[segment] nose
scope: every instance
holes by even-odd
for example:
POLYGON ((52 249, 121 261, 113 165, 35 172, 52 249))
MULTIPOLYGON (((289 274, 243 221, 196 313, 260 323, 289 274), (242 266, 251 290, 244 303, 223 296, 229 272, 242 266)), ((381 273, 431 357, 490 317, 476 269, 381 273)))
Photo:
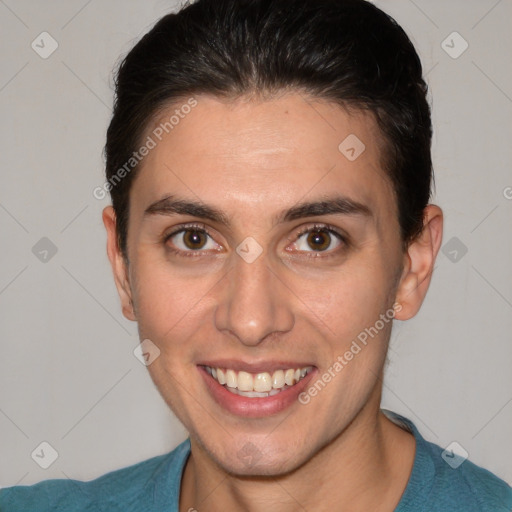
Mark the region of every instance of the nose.
POLYGON ((256 346, 272 334, 286 332, 292 329, 294 324, 294 317, 291 308, 290 291, 269 266, 264 252, 253 262, 249 263, 235 253, 233 269, 225 276, 226 282, 221 288, 221 294, 215 314, 215 324, 218 330, 228 332, 236 337, 243 344, 247 346, 256 346))

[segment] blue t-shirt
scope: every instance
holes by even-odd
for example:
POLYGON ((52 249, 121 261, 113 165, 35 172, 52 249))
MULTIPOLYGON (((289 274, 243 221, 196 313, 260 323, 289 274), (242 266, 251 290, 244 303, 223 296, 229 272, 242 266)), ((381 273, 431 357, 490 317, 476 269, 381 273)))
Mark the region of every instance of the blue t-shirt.
MULTIPOLYGON (((45 512, 49 511, 70 512, 163 512, 179 512, 179 496, 182 473, 190 452, 190 442, 188 438, 171 452, 107 474, 89 482, 61 479, 47 480, 31 486, 17 486, 0 490, 0 512, 45 512)), ((382 410, 390 419, 414 434, 416 441, 416 452, 412 472, 405 490, 395 512, 512 512, 512 488, 505 482, 486 470, 466 460, 455 468, 460 461, 449 464, 442 456, 443 448, 425 440, 411 421, 393 412, 382 410)), ((450 459, 455 457, 452 452, 448 452, 450 459)))

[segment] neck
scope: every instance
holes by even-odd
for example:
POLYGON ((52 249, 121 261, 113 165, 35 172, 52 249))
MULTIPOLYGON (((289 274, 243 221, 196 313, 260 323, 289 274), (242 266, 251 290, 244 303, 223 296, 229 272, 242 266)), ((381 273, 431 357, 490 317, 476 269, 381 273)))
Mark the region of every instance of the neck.
POLYGON ((302 509, 320 511, 334 510, 355 512, 371 510, 377 512, 388 512, 394 510, 405 488, 413 466, 415 447, 414 437, 387 419, 379 410, 380 392, 365 406, 344 431, 301 466, 288 474, 276 476, 240 476, 229 474, 219 468, 196 442, 191 439, 192 450, 183 475, 180 497, 180 511, 187 511, 192 508, 214 512, 229 510, 244 510, 250 512, 290 512, 302 509))

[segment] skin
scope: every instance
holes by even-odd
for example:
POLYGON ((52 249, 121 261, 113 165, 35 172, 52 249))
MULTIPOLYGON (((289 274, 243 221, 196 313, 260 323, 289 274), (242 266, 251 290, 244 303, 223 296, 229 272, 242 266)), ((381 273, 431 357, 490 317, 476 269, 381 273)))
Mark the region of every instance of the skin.
POLYGON ((291 92, 264 101, 255 99, 222 100, 203 95, 197 97, 198 104, 146 157, 131 189, 127 263, 123 258, 116 241, 115 212, 107 206, 102 214, 108 237, 107 249, 125 317, 138 322, 141 340, 149 338, 162 353, 147 369, 164 399, 190 433, 192 450, 181 481, 180 510, 244 510, 253 512, 311 510, 392 511, 400 500, 413 467, 415 438, 388 420, 379 410, 384 366, 391 329, 391 321, 306 405, 294 403, 282 412, 263 418, 247 418, 228 413, 212 399, 196 366, 202 360, 223 357, 255 362, 274 360, 310 361, 321 375, 344 353, 361 331, 375 324, 381 314, 400 303, 394 318, 405 320, 415 316, 425 297, 442 237, 443 213, 435 204, 425 207, 423 233, 404 251, 401 244, 396 202, 392 186, 381 166, 382 137, 371 114, 346 110, 334 104, 291 92), (373 216, 332 214, 274 223, 274 217, 292 205, 341 194, 370 207, 373 216), (187 215, 145 215, 146 207, 170 194, 212 205, 226 214, 231 226, 187 215), (210 234, 202 250, 186 248, 182 233, 162 242, 163 235, 187 222, 204 223, 210 234), (327 249, 322 252, 299 231, 317 224, 328 224, 348 236, 348 244, 324 233, 327 249), (349 161, 337 148, 349 134, 356 134, 367 148, 355 161, 349 161), (250 265, 236 253, 236 247, 249 235, 259 243, 264 252, 250 265), (258 455, 250 465, 238 455, 249 444, 258 455), (171 253, 172 247, 195 253, 192 257, 171 253))

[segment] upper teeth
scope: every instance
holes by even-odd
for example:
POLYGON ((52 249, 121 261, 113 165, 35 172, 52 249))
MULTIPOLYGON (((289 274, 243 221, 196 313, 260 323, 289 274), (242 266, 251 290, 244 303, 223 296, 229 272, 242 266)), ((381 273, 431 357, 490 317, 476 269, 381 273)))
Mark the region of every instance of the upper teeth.
POLYGON ((214 368, 206 366, 207 372, 222 385, 226 385, 229 388, 235 388, 241 391, 269 392, 273 389, 279 390, 286 385, 291 386, 303 378, 312 370, 312 366, 294 369, 279 370, 275 371, 271 374, 268 372, 253 374, 243 371, 237 372, 231 369, 214 368))

